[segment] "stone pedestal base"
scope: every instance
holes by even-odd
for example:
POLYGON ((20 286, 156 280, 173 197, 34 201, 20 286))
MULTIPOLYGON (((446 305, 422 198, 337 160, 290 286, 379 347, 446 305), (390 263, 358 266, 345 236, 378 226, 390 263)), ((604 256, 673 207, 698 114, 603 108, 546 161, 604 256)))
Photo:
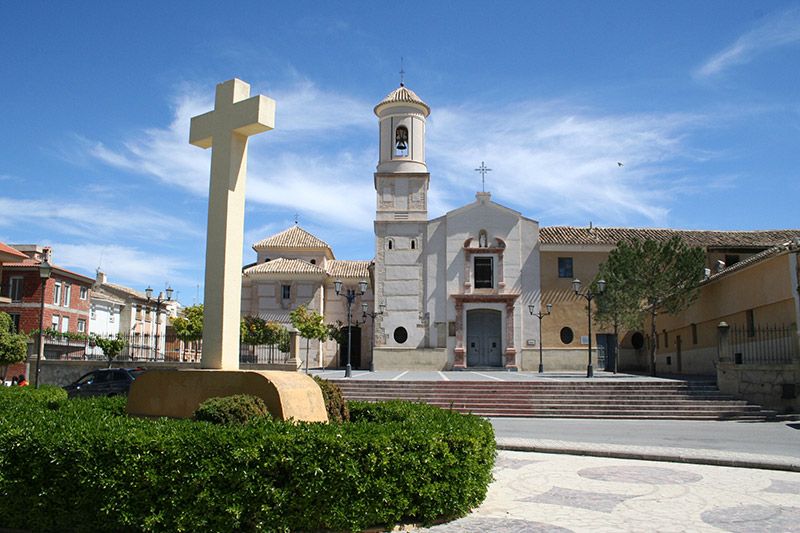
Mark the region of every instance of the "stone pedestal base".
POLYGON ((266 403, 269 411, 274 417, 285 420, 292 419, 299 421, 327 422, 328 418, 320 388, 311 377, 299 373, 276 371, 182 369, 178 370, 152 370, 144 373, 132 384, 127 403, 127 413, 134 416, 157 417, 190 418, 199 405, 208 398, 247 394, 259 397, 266 403))

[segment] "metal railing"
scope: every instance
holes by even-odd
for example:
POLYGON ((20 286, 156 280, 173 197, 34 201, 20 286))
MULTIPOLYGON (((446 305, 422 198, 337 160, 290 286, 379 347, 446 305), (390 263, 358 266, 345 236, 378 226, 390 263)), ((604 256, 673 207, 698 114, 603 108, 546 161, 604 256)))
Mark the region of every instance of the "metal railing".
MULTIPOLYGON (((114 359, 114 363, 128 363, 164 362, 193 363, 200 362, 202 354, 202 340, 186 342, 180 340, 174 334, 162 335, 154 335, 134 333, 124 336, 125 344, 122 352, 114 359)), ((291 354, 281 351, 277 345, 252 345, 240 344, 240 363, 261 364, 281 364, 289 360, 291 354)), ((66 353, 50 354, 47 359, 105 361, 107 359, 101 348, 85 340, 81 348, 66 353)), ((60 343, 66 341, 45 339, 45 348, 49 344, 60 343)))
POLYGON ((773 325, 752 327, 735 325, 730 328, 730 344, 733 361, 737 364, 787 364, 798 358, 798 339, 796 327, 790 326, 783 326, 773 325))

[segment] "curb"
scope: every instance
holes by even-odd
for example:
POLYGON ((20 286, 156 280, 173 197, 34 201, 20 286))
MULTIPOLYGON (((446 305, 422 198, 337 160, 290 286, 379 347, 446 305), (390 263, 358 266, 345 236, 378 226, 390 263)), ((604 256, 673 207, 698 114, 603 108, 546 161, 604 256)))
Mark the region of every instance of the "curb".
POLYGON ((666 462, 684 463, 693 464, 796 472, 800 472, 800 458, 784 456, 768 456, 703 449, 651 447, 589 443, 501 438, 497 440, 497 450, 560 454, 666 462))

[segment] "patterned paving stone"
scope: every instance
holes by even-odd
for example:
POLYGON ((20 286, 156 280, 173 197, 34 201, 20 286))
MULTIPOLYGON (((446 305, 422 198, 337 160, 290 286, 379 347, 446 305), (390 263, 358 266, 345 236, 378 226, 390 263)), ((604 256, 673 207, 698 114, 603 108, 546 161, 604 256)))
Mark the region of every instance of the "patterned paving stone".
POLYGON ((616 482, 660 485, 693 483, 701 480, 702 476, 694 473, 670 468, 643 466, 603 466, 582 469, 578 471, 578 475, 585 478, 603 481, 616 482))
POLYGON ((530 497, 519 499, 522 501, 550 504, 591 510, 608 513, 612 512, 617 505, 633 497, 620 494, 591 492, 571 489, 560 487, 554 487, 545 493, 530 497))
POLYGON ((435 526, 431 528, 421 529, 418 531, 429 531, 439 533, 486 533, 490 532, 505 533, 572 533, 572 530, 550 524, 538 522, 515 519, 484 517, 467 517, 445 524, 435 526))
POLYGON ((795 494, 800 495, 800 482, 796 482, 781 480, 775 480, 773 479, 770 486, 763 491, 765 492, 769 492, 787 494, 795 494))
POLYGON ((746 505, 734 507, 719 508, 703 512, 701 518, 705 523, 726 531, 734 533, 769 532, 800 532, 800 508, 792 507, 757 505, 746 505))
POLYGON ((501 455, 497 457, 495 464, 495 469, 511 469, 518 470, 532 464, 539 463, 542 461, 515 458, 505 455, 501 455))

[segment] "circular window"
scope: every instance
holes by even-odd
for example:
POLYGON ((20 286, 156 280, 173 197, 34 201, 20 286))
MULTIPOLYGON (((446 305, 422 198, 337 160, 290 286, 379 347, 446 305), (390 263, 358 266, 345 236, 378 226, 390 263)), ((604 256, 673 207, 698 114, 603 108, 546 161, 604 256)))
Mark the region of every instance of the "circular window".
POLYGON ((570 344, 574 338, 574 334, 571 328, 567 327, 563 327, 560 332, 560 338, 563 344, 570 344))
POLYGON ((399 344, 405 343, 408 338, 407 330, 403 327, 399 327, 394 330, 393 336, 395 341, 399 344))
POLYGON ((637 350, 641 349, 644 345, 644 338, 641 332, 635 332, 631 338, 632 347, 637 350))

